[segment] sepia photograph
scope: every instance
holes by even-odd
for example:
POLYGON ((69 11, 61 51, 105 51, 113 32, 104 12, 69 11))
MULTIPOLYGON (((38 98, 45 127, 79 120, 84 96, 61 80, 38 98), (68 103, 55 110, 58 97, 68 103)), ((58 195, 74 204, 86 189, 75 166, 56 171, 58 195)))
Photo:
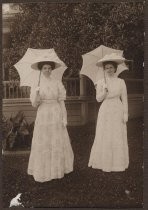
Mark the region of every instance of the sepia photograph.
POLYGON ((10 3, 2 3, 2 84, 3 88, 2 105, 2 208, 14 207, 31 208, 50 208, 54 207, 61 208, 108 208, 116 209, 137 208, 142 209, 144 205, 143 199, 144 155, 143 146, 144 130, 144 47, 145 29, 144 25, 145 11, 145 1, 132 1, 109 2, 103 1, 88 2, 84 1, 70 2, 47 1, 10 3))

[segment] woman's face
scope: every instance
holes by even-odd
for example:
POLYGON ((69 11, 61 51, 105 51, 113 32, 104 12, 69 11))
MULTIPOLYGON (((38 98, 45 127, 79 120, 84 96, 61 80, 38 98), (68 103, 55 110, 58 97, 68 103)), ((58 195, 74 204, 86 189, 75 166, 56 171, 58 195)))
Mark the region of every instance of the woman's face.
POLYGON ((43 65, 43 66, 41 70, 43 74, 45 77, 49 77, 50 76, 52 71, 52 67, 50 65, 47 64, 43 65))
POLYGON ((111 64, 106 64, 104 68, 104 69, 108 76, 114 76, 115 71, 116 73, 116 68, 111 64))

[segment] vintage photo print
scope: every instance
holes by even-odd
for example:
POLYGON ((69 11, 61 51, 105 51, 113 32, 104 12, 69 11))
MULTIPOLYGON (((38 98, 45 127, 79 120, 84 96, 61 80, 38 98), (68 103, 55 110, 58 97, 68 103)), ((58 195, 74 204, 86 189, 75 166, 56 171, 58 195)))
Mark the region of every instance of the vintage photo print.
POLYGON ((2 82, 3 88, 2 113, 2 207, 47 208, 55 207, 64 208, 76 207, 117 209, 136 208, 142 209, 144 205, 143 198, 143 189, 144 163, 143 158, 144 108, 144 44, 145 30, 144 26, 145 8, 145 1, 121 1, 117 2, 93 1, 61 2, 55 1, 14 2, 2 2, 2 82))

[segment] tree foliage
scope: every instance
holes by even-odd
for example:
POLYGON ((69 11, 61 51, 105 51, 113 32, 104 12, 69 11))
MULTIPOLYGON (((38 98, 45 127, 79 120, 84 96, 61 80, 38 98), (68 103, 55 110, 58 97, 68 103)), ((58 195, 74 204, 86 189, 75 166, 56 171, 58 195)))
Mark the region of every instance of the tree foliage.
POLYGON ((13 66, 23 55, 26 51, 28 47, 35 48, 54 48, 60 58, 65 62, 68 67, 67 72, 72 72, 73 76, 77 74, 81 68, 82 63, 82 59, 81 55, 97 47, 102 44, 109 47, 125 50, 124 51, 125 58, 134 60, 135 65, 134 67, 137 72, 141 72, 143 61, 143 57, 144 25, 143 21, 144 17, 144 2, 120 2, 115 4, 107 3, 50 3, 44 2, 46 3, 21 3, 19 6, 21 12, 17 15, 12 23, 11 34, 12 46, 4 51, 4 64, 7 69, 13 66))

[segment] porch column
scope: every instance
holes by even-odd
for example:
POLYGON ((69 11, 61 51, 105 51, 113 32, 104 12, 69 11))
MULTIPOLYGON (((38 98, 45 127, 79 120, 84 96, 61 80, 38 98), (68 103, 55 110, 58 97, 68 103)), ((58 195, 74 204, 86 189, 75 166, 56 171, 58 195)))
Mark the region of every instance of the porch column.
POLYGON ((80 98, 82 98, 87 96, 87 92, 86 87, 87 89, 86 84, 86 80, 84 75, 80 75, 80 98))
POLYGON ((4 64, 2 64, 2 80, 5 81, 5 73, 4 64))
POLYGON ((80 92, 81 108, 81 124, 83 125, 87 123, 88 119, 88 109, 87 94, 87 90, 86 77, 84 75, 80 75, 80 92))

